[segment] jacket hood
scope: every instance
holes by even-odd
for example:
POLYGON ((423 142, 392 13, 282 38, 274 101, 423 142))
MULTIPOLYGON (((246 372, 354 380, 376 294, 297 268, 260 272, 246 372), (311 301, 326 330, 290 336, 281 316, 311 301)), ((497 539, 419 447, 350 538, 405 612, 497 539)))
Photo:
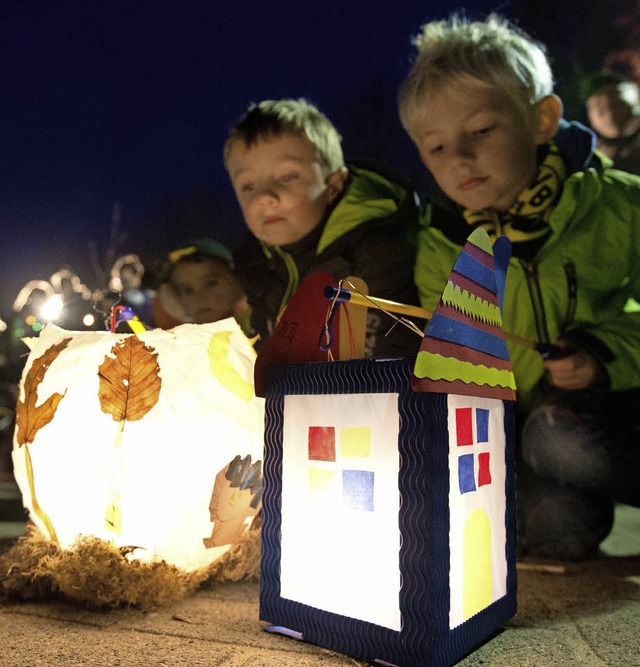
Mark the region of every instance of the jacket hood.
MULTIPOLYGON (((417 208, 418 202, 414 187, 406 178, 389 166, 359 161, 348 163, 349 176, 342 196, 328 208, 319 225, 306 236, 294 244, 281 247, 286 253, 296 252, 317 244, 315 251, 318 255, 336 240, 363 224, 363 221, 385 220, 395 215, 402 219, 404 210, 409 207, 417 208)), ((259 241, 263 253, 269 258, 278 253, 272 245, 259 241)))
POLYGON ((388 168, 361 163, 349 163, 349 178, 343 195, 331 213, 318 243, 316 252, 319 254, 334 241, 362 224, 364 220, 386 219, 396 214, 408 203, 415 205, 412 186, 399 175, 388 168))
POLYGON ((596 135, 593 131, 576 121, 569 122, 561 119, 560 127, 554 139, 566 164, 568 174, 583 170, 591 166, 595 156, 596 135))

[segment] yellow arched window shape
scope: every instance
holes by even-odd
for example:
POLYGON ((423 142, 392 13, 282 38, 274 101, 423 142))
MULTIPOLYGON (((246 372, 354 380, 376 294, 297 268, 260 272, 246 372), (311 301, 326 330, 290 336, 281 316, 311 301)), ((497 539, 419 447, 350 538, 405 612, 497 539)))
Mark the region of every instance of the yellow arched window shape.
POLYGON ((491 604, 493 600, 492 591, 492 532, 491 521, 487 513, 481 509, 476 509, 470 513, 465 523, 463 541, 463 615, 466 620, 491 604))

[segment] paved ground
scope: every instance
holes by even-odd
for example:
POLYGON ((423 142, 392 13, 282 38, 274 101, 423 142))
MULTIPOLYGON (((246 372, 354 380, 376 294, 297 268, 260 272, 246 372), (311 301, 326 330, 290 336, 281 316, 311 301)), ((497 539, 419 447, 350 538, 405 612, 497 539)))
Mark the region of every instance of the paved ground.
MULTIPOLYGON (((258 619, 258 583, 223 584, 212 590, 202 590, 173 605, 148 613, 135 610, 91 612, 73 605, 43 603, 0 604, 0 667, 98 666, 157 667, 191 666, 222 667, 252 667, 359 666, 356 660, 297 641, 267 633, 258 619)), ((620 506, 614 532, 603 546, 605 552, 600 558, 567 567, 564 573, 519 569, 519 613, 499 633, 458 663, 456 667, 603 667, 640 667, 640 511, 620 506)), ((0 482, 0 548, 6 548, 25 528, 10 484, 0 482)))

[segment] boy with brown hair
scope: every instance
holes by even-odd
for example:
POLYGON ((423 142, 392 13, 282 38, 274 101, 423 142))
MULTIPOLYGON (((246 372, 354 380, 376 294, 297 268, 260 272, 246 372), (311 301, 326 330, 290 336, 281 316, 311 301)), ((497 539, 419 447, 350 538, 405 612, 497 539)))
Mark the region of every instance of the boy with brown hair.
POLYGON ((610 168, 610 163, 593 150, 593 134, 581 125, 562 121, 562 103, 554 93, 552 73, 543 46, 503 18, 493 14, 481 22, 458 16, 426 24, 415 41, 419 53, 398 95, 401 122, 419 150, 430 180, 419 239, 415 275, 423 307, 434 310, 459 250, 472 230, 481 225, 494 238, 505 234, 512 241, 512 257, 507 274, 503 319, 505 330, 532 341, 554 344, 560 353, 546 360, 532 348, 509 344, 517 390, 517 408, 523 459, 518 478, 521 550, 533 554, 574 560, 591 555, 612 527, 613 499, 640 506, 640 390, 640 312, 629 312, 630 299, 640 299, 640 178, 610 168))
MULTIPOLYGON (((251 236, 235 256, 237 269, 252 310, 252 324, 263 343, 273 331, 278 317, 303 279, 313 271, 326 270, 337 280, 351 275, 364 279, 372 296, 417 305, 417 294, 412 276, 415 253, 414 237, 417 226, 418 210, 412 186, 389 168, 363 163, 345 164, 339 133, 326 116, 304 99, 265 100, 252 106, 231 130, 224 148, 224 162, 251 236)), ((403 327, 396 327, 388 338, 384 334, 394 323, 383 319, 384 315, 370 311, 367 330, 367 353, 379 355, 411 355, 418 349, 419 337, 403 327)))

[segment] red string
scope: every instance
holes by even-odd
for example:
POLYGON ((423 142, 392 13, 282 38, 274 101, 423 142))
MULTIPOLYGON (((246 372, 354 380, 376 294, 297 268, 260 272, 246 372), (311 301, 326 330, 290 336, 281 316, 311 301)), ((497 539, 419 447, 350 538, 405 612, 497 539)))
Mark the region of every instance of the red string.
POLYGON ((110 332, 115 333, 118 322, 118 318, 117 316, 119 312, 125 310, 125 306, 117 305, 112 308, 111 315, 111 319, 110 332))

